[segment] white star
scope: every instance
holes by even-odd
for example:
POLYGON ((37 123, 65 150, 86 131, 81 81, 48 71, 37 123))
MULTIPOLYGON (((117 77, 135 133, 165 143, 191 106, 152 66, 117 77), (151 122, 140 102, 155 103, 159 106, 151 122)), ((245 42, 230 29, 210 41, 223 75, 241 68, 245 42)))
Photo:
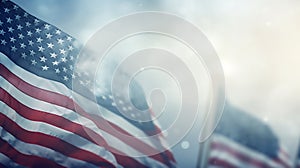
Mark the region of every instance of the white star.
POLYGON ((55 73, 60 73, 60 71, 57 67, 57 69, 55 69, 55 73))
POLYGON ((38 64, 37 63, 35 60, 31 60, 31 64, 34 65, 38 64))
POLYGON ((122 107, 122 110, 126 112, 127 110, 127 108, 126 107, 122 107))
POLYGON ((67 68, 65 67, 63 67, 63 71, 66 73, 67 72, 67 68))
POLYGON ((13 37, 10 37, 10 42, 14 42, 13 43, 17 40, 13 37))
POLYGON ((28 28, 31 24, 32 23, 27 22, 25 23, 28 28))
POLYGON ((29 14, 25 12, 24 15, 24 17, 27 17, 28 15, 29 14))
POLYGON ((31 47, 34 43, 33 41, 29 40, 28 42, 31 47))
POLYGON ((17 25, 17 29, 20 30, 24 27, 20 25, 17 25))
POLYGON ((74 49, 73 46, 69 45, 71 46, 68 46, 68 50, 71 51, 74 49))
POLYGON ((20 18, 19 14, 18 16, 17 14, 15 17, 16 20, 19 20, 20 18))
POLYGON ((46 59, 43 55, 41 58, 40 56, 40 61, 42 62, 46 62, 47 58, 46 59))
POLYGON ((12 21, 13 20, 9 17, 10 18, 5 18, 7 19, 7 23, 11 23, 12 21))
POLYGON ((70 58, 70 60, 74 60, 74 56, 71 55, 70 58))
POLYGON ((135 118, 135 114, 133 113, 130 114, 132 118, 135 118))
POLYGON ((19 38, 22 39, 24 38, 24 35, 20 34, 18 34, 19 38))
POLYGON ((47 71, 49 67, 45 65, 43 67, 42 65, 42 70, 45 71, 47 71))
POLYGON ((8 32, 12 32, 11 33, 15 30, 11 27, 9 27, 8 30, 8 32))
POLYGON ((0 35, 4 35, 6 33, 3 29, 1 30, 0 31, 0 35))
POLYGON ((11 49, 11 51, 15 52, 17 49, 15 46, 12 46, 11 49))
POLYGON ((55 61, 51 63, 54 65, 52 66, 57 65, 60 63, 57 61, 55 61))
POLYGON ((36 54, 33 50, 30 50, 30 55, 33 56, 36 54))
POLYGON ((47 43, 48 48, 51 48, 52 49, 54 45, 51 43, 47 43))
POLYGON ((65 55, 66 53, 67 52, 63 49, 59 49, 61 54, 65 55))
POLYGON ((0 19, 0 26, 4 25, 3 24, 3 23, 0 19))
POLYGON ((40 33, 41 31, 42 30, 38 28, 34 29, 36 30, 36 33, 40 33))
POLYGON ((75 79, 76 77, 76 75, 74 73, 71 75, 72 79, 75 79))
POLYGON ((39 46, 38 49, 38 51, 42 52, 46 49, 41 46, 39 46))
POLYGON ((46 36, 46 38, 51 39, 52 36, 54 36, 49 33, 47 33, 46 36))
POLYGON ((49 24, 45 24, 44 27, 45 29, 49 30, 50 29, 50 25, 49 24))
POLYGON ((60 35, 61 33, 61 31, 57 29, 55 33, 56 34, 60 35))
POLYGON ((43 40, 43 39, 39 37, 35 39, 37 39, 37 42, 41 43, 43 40))
POLYGON ((24 59, 28 56, 24 53, 23 52, 21 57, 24 59))
POLYGON ((10 9, 6 8, 4 8, 4 12, 7 13, 9 13, 10 9))
POLYGON ((66 57, 62 57, 61 60, 63 62, 67 62, 67 61, 66 57))
POLYGON ((64 76, 64 80, 67 81, 68 81, 68 77, 66 76, 64 76))
POLYGON ((67 39, 69 41, 73 40, 72 39, 72 37, 68 36, 67 39))
POLYGON ((34 22, 36 24, 38 24, 40 21, 37 19, 35 19, 34 22))
POLYGON ((31 31, 27 31, 27 35, 30 36, 33 34, 31 31))
POLYGON ((50 53, 50 57, 52 58, 56 58, 57 56, 57 54, 55 53, 50 53))
POLYGON ((18 9, 18 6, 16 5, 14 5, 13 9, 18 9))
POLYGON ((1 44, 4 45, 6 45, 7 42, 5 40, 1 40, 1 44))
POLYGON ((61 44, 62 45, 64 41, 63 39, 59 38, 58 40, 57 38, 58 44, 61 44))
POLYGON ((23 49, 27 46, 23 43, 21 43, 20 46, 20 48, 24 48, 23 49))

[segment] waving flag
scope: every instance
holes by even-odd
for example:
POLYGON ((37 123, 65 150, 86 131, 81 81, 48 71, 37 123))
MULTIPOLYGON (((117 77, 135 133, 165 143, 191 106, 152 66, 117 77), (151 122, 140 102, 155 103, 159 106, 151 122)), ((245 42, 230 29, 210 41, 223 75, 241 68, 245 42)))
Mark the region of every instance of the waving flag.
POLYGON ((211 148, 209 162, 209 167, 227 167, 231 168, 238 167, 265 168, 288 168, 292 167, 291 159, 290 158, 284 149, 280 144, 279 140, 269 127, 257 119, 242 111, 238 109, 231 107, 227 107, 224 112, 221 120, 214 134, 211 144, 211 148))
MULTIPOLYGON (((120 132, 134 137, 133 131, 138 132, 147 136, 160 133, 159 129, 153 122, 137 123, 126 118, 115 108, 115 101, 122 102, 127 112, 137 117, 141 114, 135 112, 128 105, 128 100, 124 100, 121 96, 114 100, 109 92, 98 96, 97 105, 105 111, 105 116, 93 115, 88 110, 73 99, 73 94, 71 87, 74 81, 88 92, 90 81, 86 80, 85 75, 73 72, 75 62, 81 46, 78 41, 58 28, 39 19, 29 14, 11 1, 2 1, 0 8, 0 136, 0 167, 7 167, 126 167, 170 167, 174 166, 175 161, 170 151, 162 152, 152 156, 132 157, 132 153, 142 154, 146 151, 157 151, 165 147, 162 143, 162 139, 153 140, 142 140, 136 137, 134 141, 128 141, 103 125, 102 122, 107 122, 120 132), (89 135, 98 138, 96 140, 89 135)), ((138 93, 131 101, 143 100, 138 93)), ((138 102, 143 108, 148 108, 146 101, 138 102)), ((87 99, 86 103, 96 103, 87 99)), ((135 92, 143 92, 139 89, 135 92)), ((78 93, 78 95, 84 97, 84 95, 78 93)), ((142 115, 151 115, 147 113, 142 115)))

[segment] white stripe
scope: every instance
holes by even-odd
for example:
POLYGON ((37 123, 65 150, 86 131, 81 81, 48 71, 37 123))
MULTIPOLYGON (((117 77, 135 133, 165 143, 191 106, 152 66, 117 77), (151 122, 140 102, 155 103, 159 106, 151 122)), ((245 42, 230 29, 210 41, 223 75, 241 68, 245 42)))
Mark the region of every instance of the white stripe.
MULTIPOLYGON (((107 136, 102 136, 104 132, 107 134, 105 131, 101 130, 91 121, 90 120, 79 115, 68 109, 45 102, 38 100, 27 95, 22 92, 16 88, 2 77, 0 75, 0 79, 1 87, 5 90, 10 93, 10 95, 26 106, 36 110, 38 110, 42 112, 53 114, 64 117, 66 119, 75 123, 82 125, 89 128, 94 131, 98 134, 105 138, 107 136)), ((120 143, 116 144, 112 144, 110 141, 106 141, 111 143, 109 144, 114 147, 120 143)))
POLYGON ((257 168, 252 165, 242 161, 238 159, 234 156, 233 156, 229 153, 228 153, 225 151, 219 150, 215 150, 215 149, 210 152, 210 158, 216 158, 220 160, 223 160, 237 167, 242 167, 253 168, 257 168))
MULTIPOLYGON (((1 113, 5 115, 13 121, 22 128, 28 131, 41 133, 46 134, 50 136, 56 137, 60 139, 81 149, 88 151, 105 159, 109 156, 112 155, 104 148, 94 144, 83 138, 73 133, 51 125, 46 123, 34 121, 29 120, 21 116, 14 110, 1 101, 0 100, 0 105, 1 113)), ((117 165, 116 162, 113 164, 117 165)))
POLYGON ((25 70, 17 65, 13 62, 4 54, 0 52, 0 63, 2 63, 8 69, 17 76, 25 81, 33 85, 43 89, 46 90, 62 94, 67 96, 70 97, 72 96, 72 92, 66 87, 61 83, 54 81, 45 79, 25 70), (24 78, 25 76, 27 80, 24 80, 24 78))
POLYGON ((1 138, 7 142, 17 150, 21 153, 27 155, 33 155, 48 159, 49 160, 53 161, 63 166, 68 167, 77 167, 75 166, 84 167, 84 166, 91 167, 96 167, 96 166, 84 161, 68 157, 60 153, 48 148, 39 145, 26 143, 22 141, 19 140, 8 132, 2 127, 0 125, 0 128, 1 138))
POLYGON ((0 154, 0 163, 1 163, 6 166, 8 167, 19 168, 24 168, 24 166, 22 166, 16 163, 8 157, 5 155, 1 153, 0 154))
MULTIPOLYGON (((108 153, 105 149, 90 142, 77 135, 70 132, 48 124, 41 122, 32 121, 24 118, 8 106, 2 102, 0 100, 0 105, 1 113, 2 113, 12 120, 18 125, 24 129, 28 131, 37 132, 43 133, 52 136, 54 136, 67 142, 81 149, 83 149, 100 156, 104 158, 107 154, 108 153)), ((113 144, 122 144, 115 147, 118 149, 120 149, 123 151, 128 151, 128 153, 134 154, 139 156, 143 155, 130 147, 123 144, 123 142, 107 133, 104 133, 104 137, 105 136, 107 140, 113 144)), ((158 167, 165 167, 164 165, 150 158, 146 158, 146 160, 142 158, 133 158, 135 159, 143 164, 150 165, 158 167)))
POLYGON ((286 150, 287 149, 282 146, 284 145, 281 145, 281 148, 279 154, 278 153, 279 160, 290 167, 292 167, 293 163, 291 159, 292 158, 288 158, 290 157, 285 154, 286 152, 287 154, 286 150))
MULTIPOLYGON (((144 138, 140 138, 144 141, 143 142, 153 147, 153 148, 157 148, 157 144, 160 142, 154 142, 155 144, 149 140, 148 136, 144 132, 137 128, 127 121, 122 117, 111 112, 95 103, 80 95, 71 91, 64 85, 58 82, 42 78, 27 71, 14 64, 11 60, 7 58, 4 54, 0 53, 0 63, 1 63, 7 67, 10 71, 23 80, 32 85, 39 88, 53 92, 59 93, 67 96, 74 99, 84 110, 91 113, 100 110, 102 114, 102 117, 114 124, 118 125, 132 135, 137 135, 140 137, 146 137, 144 138)), ((80 118, 80 123, 81 122, 85 122, 85 120, 81 120, 83 118, 80 118)), ((55 108, 58 107, 57 105, 55 108)))
MULTIPOLYGON (((1 87, 8 92, 15 98, 23 104, 27 106, 37 110, 49 112, 49 113, 59 115, 69 120, 74 122, 85 126, 90 128, 96 132, 97 133, 101 135, 104 131, 98 129, 96 125, 91 121, 90 120, 76 114, 72 111, 62 107, 58 106, 45 102, 35 99, 27 95, 20 91, 12 85, 2 77, 0 77, 1 87), (63 111, 64 113, 63 114, 59 113, 59 112, 63 111), (43 109, 47 107, 47 110, 43 109)), ((143 155, 134 150, 128 145, 121 142, 115 143, 117 144, 111 143, 116 141, 112 141, 112 142, 108 141, 110 145, 117 149, 124 149, 124 153, 129 155, 130 156, 134 156, 138 155, 140 156, 143 155)), ((106 139, 116 138, 105 132, 105 136, 102 137, 106 139)), ((162 164, 160 163, 159 162, 149 158, 149 162, 153 162, 153 164, 158 164, 158 165, 162 164)), ((138 158, 134 158, 140 162, 146 164, 140 159, 138 160, 138 158)), ((106 159, 111 161, 113 159, 111 158, 106 158, 106 159)), ((94 148, 89 149, 92 150, 92 149, 94 148)), ((112 161, 115 162, 115 160, 112 161)), ((91 101, 86 101, 89 102, 91 101)), ((110 155, 105 155, 108 156, 110 155)))
POLYGON ((231 148, 236 151, 254 159, 269 165, 271 167, 281 167, 283 166, 279 165, 266 156, 260 153, 254 151, 239 144, 234 142, 228 138, 221 135, 215 134, 213 138, 213 142, 223 144, 231 148))

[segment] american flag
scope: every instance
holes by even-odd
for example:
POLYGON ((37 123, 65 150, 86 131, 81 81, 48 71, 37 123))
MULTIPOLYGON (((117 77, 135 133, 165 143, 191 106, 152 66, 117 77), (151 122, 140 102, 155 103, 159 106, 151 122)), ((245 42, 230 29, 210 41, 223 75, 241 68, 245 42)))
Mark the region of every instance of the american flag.
POLYGON ((258 119, 242 111, 231 106, 227 106, 224 111, 222 118, 212 138, 209 159, 208 163, 209 167, 220 167, 237 168, 241 167, 250 168, 290 168, 293 164, 290 157, 284 148, 280 143, 277 137, 273 132, 271 128, 258 119))
POLYGON ((90 100, 82 94, 71 91, 72 85, 79 85, 87 93, 92 92, 89 88, 92 82, 87 79, 88 74, 75 72, 74 65, 81 47, 80 42, 53 25, 47 23, 31 15, 12 2, 2 0, 0 8, 0 110, 0 167, 174 167, 176 162, 172 154, 167 148, 162 135, 156 139, 138 138, 136 133, 144 137, 160 133, 159 127, 152 122, 141 122, 133 121, 123 116, 116 107, 117 103, 122 105, 122 109, 135 118, 150 116, 150 110, 145 101, 141 89, 138 84, 133 85, 133 96, 131 101, 142 107, 147 109, 148 113, 138 113, 129 105, 130 100, 127 100, 121 95, 115 99, 109 91, 97 96, 97 102, 90 100), (108 122, 114 129, 135 139, 130 141, 107 127, 103 126, 103 122, 108 122), (95 105, 102 109, 104 115, 96 115, 89 111, 90 104, 95 105), (159 154, 149 156, 145 155, 149 150, 159 154), (84 103, 78 102, 74 95, 85 100, 84 103), (135 155, 141 155, 145 153, 144 157, 131 157, 135 155), (158 152, 163 148, 166 152, 158 152))

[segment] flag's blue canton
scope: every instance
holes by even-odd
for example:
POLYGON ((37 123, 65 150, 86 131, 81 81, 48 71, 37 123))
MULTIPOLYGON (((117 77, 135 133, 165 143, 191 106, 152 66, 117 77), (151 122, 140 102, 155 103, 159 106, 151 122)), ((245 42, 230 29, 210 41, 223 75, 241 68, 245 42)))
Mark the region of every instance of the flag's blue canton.
POLYGON ((131 102, 129 102, 129 100, 124 99, 124 95, 119 95, 119 97, 113 97, 111 93, 100 96, 97 97, 97 102, 104 107, 105 107, 109 110, 122 117, 133 125, 144 131, 149 135, 157 134, 156 130, 157 131, 155 126, 153 122, 151 121, 151 117, 150 113, 148 109, 149 109, 143 90, 140 85, 136 82, 134 81, 130 87, 130 94, 131 102), (118 110, 121 109, 122 113, 118 110), (147 120, 146 122, 142 122, 140 121, 144 121, 147 120), (130 117, 129 119, 127 116, 131 116, 130 117), (131 118, 135 119, 134 120, 130 119, 131 118))
POLYGON ((10 1, 2 1, 0 11, 0 51, 10 57, 10 59, 18 65, 31 72, 39 76, 60 82, 66 85, 70 88, 72 79, 77 75, 73 74, 74 62, 78 54, 78 43, 73 38, 56 27, 34 17, 26 12, 10 1))
MULTIPOLYGON (((72 37, 56 27, 45 22, 29 14, 10 1, 2 1, 0 9, 0 51, 7 55, 14 62, 21 67, 39 76, 60 82, 64 84, 71 89, 75 84, 77 89, 76 91, 89 98, 93 93, 89 89, 93 85, 89 74, 83 73, 78 73, 73 71, 75 62, 79 53, 81 45, 72 37)), ((149 134, 153 134, 156 130, 153 122, 138 122, 139 118, 144 119, 150 119, 149 111, 142 113, 139 111, 133 111, 134 108, 129 106, 129 102, 124 100, 124 96, 119 96, 114 102, 110 93, 105 93, 105 95, 100 95, 97 99, 100 105, 114 113, 121 116, 135 126, 149 134), (117 103, 124 111, 138 120, 136 121, 129 119, 125 116, 116 108, 117 103)), ((132 96, 131 100, 136 107, 143 110, 148 109, 147 103, 144 98, 143 91, 137 83, 132 86, 132 96)))
POLYGON ((234 108, 230 106, 227 106, 224 111, 223 115, 215 131, 215 132, 223 135, 253 150, 264 154, 272 158, 276 158, 278 156, 280 148, 278 138, 269 127, 257 119, 238 109, 234 108))

